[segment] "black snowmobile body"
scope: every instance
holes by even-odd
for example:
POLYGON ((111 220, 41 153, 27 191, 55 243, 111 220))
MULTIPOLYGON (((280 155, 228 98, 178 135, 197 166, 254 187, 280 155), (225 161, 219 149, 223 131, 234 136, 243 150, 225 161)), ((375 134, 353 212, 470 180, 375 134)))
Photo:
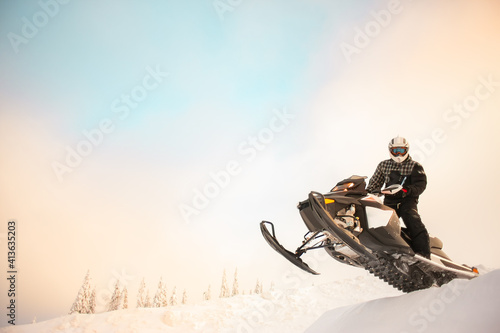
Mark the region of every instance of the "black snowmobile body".
POLYGON ((409 245, 411 241, 402 228, 399 219, 394 210, 384 205, 379 197, 366 192, 365 177, 353 176, 340 182, 327 195, 312 191, 307 199, 297 204, 300 214, 309 231, 306 235, 305 239, 295 252, 288 251, 277 241, 273 223, 263 220, 260 225, 262 234, 270 246, 298 267, 312 274, 319 274, 300 259, 303 254, 311 250, 324 248, 330 256, 342 263, 363 268, 395 287, 405 292, 428 288, 434 285, 440 286, 456 278, 472 279, 478 275, 477 270, 471 267, 454 263, 442 250, 443 244, 438 238, 431 237, 431 258, 427 259, 414 253, 409 245))

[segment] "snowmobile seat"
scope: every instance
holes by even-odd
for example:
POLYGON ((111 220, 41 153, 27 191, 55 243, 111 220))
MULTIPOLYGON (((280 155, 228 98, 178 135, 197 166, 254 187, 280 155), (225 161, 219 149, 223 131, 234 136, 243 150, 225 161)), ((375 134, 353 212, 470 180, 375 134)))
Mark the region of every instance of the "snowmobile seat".
POLYGON ((435 237, 430 237, 430 249, 432 254, 438 255, 451 261, 452 259, 442 250, 443 246, 443 243, 439 238, 435 237))
POLYGON ((430 246, 431 248, 442 249, 443 247, 443 243, 439 238, 435 237, 429 237, 430 239, 430 246))

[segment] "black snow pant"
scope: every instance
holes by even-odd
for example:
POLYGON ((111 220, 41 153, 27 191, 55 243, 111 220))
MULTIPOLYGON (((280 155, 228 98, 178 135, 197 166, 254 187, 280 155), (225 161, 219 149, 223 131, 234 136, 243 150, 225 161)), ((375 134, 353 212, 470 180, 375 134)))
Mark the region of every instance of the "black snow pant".
POLYGON ((428 231, 422 222, 417 207, 418 199, 414 198, 405 198, 398 202, 385 202, 386 205, 394 209, 398 216, 402 218, 407 228, 411 241, 410 245, 414 252, 420 254, 426 258, 430 258, 430 244, 428 231))

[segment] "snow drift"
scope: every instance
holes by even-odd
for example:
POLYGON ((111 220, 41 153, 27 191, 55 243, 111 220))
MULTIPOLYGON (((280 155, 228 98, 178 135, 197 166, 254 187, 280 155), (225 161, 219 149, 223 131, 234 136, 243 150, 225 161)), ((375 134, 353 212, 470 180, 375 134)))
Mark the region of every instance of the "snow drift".
POLYGON ((500 326, 498 311, 500 307, 500 270, 496 270, 470 281, 456 280, 440 288, 433 288, 408 294, 403 294, 368 274, 352 279, 298 289, 268 291, 261 295, 244 295, 208 301, 193 305, 182 305, 163 308, 146 308, 122 310, 92 315, 70 315, 35 324, 0 328, 1 333, 38 333, 133 332, 142 333, 165 332, 287 332, 305 332, 309 333, 334 332, 443 332, 447 331, 460 332, 496 332, 500 326))
POLYGON ((455 280, 444 286, 416 292, 398 297, 379 299, 356 305, 328 311, 308 329, 306 333, 339 332, 345 333, 352 332, 430 332, 500 332, 500 269, 471 280, 455 280))

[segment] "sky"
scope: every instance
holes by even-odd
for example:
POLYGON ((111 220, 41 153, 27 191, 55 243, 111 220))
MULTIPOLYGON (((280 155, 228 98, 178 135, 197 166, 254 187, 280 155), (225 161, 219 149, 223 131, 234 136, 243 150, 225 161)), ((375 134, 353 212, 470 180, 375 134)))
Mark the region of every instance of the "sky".
MULTIPOLYGON (((134 296, 143 277, 153 294, 161 276, 169 289, 186 289, 191 300, 196 302, 209 285, 217 295, 224 268, 231 278, 237 268, 241 287, 252 289, 257 278, 266 283, 309 285, 356 275, 358 271, 336 263, 319 253, 308 256, 323 274, 319 277, 304 275, 268 247, 257 226, 262 219, 275 222, 280 241, 291 250, 298 246, 306 230, 295 207, 311 191, 327 192, 337 182, 354 174, 371 176, 378 162, 388 158, 387 142, 396 135, 405 136, 411 144, 410 154, 425 167, 429 185, 420 199, 419 211, 430 233, 442 239, 447 253, 458 262, 499 268, 497 235, 500 231, 495 207, 500 183, 495 174, 500 163, 497 151, 500 96, 500 5, 495 1, 358 1, 350 4, 340 1, 178 1, 73 1, 39 0, 0 4, 0 233, 2 275, 7 275, 7 222, 16 221, 17 314, 19 324, 66 315, 89 269, 102 307, 118 277, 134 296)), ((8 303, 6 279, 1 279, 1 305, 8 303)))

